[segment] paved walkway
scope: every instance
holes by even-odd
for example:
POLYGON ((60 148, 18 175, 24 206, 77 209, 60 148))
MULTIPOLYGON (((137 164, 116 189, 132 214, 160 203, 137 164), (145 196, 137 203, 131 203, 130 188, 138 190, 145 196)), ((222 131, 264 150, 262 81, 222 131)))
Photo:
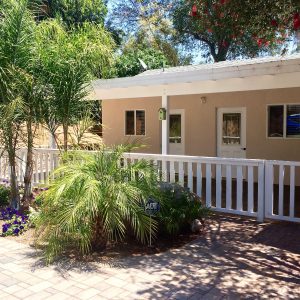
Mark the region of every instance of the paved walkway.
POLYGON ((40 257, 33 249, 25 245, 0 237, 0 299, 39 299, 104 299, 241 299, 300 299, 300 225, 280 224, 268 224, 258 225, 253 221, 242 219, 221 217, 210 223, 206 236, 182 248, 151 256, 123 258, 115 261, 111 264, 101 262, 85 263, 64 261, 49 267, 44 266, 40 257))

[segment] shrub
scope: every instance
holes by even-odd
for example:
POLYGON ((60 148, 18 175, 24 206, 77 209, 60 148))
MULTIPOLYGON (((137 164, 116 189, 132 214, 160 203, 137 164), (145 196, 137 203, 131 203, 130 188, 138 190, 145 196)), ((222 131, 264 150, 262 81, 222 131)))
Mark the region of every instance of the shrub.
POLYGON ((1 217, 5 222, 2 226, 2 236, 15 235, 19 235, 21 234, 28 229, 28 217, 25 215, 20 213, 16 210, 9 207, 1 211, 1 217))
POLYGON ((160 225, 160 230, 165 233, 172 235, 176 235, 186 228, 190 227, 191 223, 196 219, 203 220, 209 213, 209 209, 203 206, 199 198, 198 198, 186 188, 183 188, 177 184, 173 184, 163 183, 160 187, 162 194, 163 199, 163 204, 160 211, 157 215, 157 219, 160 225))
POLYGON ((44 194, 42 193, 37 194, 34 198, 34 203, 37 207, 41 207, 44 200, 44 194))
POLYGON ((35 227, 40 214, 40 210, 37 210, 32 207, 29 207, 28 224, 29 227, 35 227))
POLYGON ((0 207, 3 207, 9 205, 10 195, 10 190, 9 188, 5 186, 0 184, 0 207))
POLYGON ((154 236, 157 224, 154 220, 150 230, 150 217, 144 212, 144 203, 149 196, 158 194, 157 174, 155 169, 149 161, 141 160, 122 165, 123 152, 131 149, 120 146, 112 150, 103 149, 97 153, 83 153, 69 152, 68 156, 64 157, 62 165, 54 172, 54 179, 48 190, 43 193, 44 197, 40 214, 36 222, 37 226, 37 243, 46 242, 46 255, 48 262, 52 261, 58 254, 72 244, 77 246, 81 253, 87 253, 93 248, 104 248, 109 240, 122 239, 131 227, 136 238, 142 242, 147 242, 151 231, 154 236))

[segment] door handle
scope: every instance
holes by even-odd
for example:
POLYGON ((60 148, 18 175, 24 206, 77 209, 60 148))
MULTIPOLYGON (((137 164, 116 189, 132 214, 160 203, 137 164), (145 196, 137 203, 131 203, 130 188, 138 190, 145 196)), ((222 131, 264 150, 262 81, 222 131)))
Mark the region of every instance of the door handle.
POLYGON ((240 149, 245 151, 246 149, 247 148, 242 148, 240 149))

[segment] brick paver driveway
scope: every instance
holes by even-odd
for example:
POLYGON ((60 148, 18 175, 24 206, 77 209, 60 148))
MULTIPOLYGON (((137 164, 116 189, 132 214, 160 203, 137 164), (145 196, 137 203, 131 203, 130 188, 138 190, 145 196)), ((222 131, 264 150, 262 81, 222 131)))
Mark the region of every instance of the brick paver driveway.
POLYGON ((300 225, 292 224, 260 224, 244 219, 225 217, 218 217, 210 222, 205 236, 184 247, 156 255, 140 257, 129 257, 116 260, 111 264, 100 262, 86 263, 63 261, 49 267, 44 266, 38 253, 33 249, 25 245, 0 237, 0 299, 53 299, 57 300, 64 299, 237 299, 241 298, 254 299, 300 299, 300 225))

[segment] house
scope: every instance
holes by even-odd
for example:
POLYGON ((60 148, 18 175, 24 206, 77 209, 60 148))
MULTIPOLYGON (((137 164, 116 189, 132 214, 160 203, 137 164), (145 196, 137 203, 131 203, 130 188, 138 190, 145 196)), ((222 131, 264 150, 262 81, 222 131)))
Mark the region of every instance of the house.
POLYGON ((137 140, 148 146, 139 150, 139 152, 201 156, 266 159, 271 160, 287 160, 300 161, 300 54, 283 57, 270 57, 238 61, 230 61, 210 64, 176 67, 147 71, 135 77, 104 80, 98 80, 93 83, 96 98, 102 99, 103 121, 103 140, 106 145, 112 145, 137 140))

